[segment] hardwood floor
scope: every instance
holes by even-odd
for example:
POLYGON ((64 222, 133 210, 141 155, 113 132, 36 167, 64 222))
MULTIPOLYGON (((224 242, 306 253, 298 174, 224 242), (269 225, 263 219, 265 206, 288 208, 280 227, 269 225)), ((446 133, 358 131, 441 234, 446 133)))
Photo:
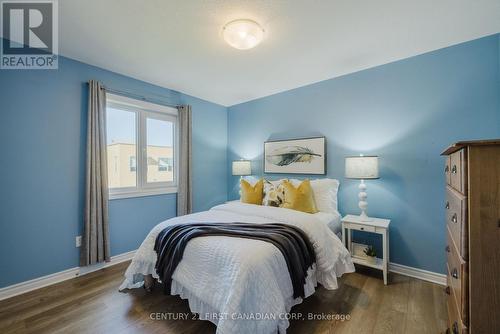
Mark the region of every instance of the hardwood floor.
MULTIPOLYGON (((214 333, 216 328, 211 322, 191 319, 187 302, 176 296, 165 296, 159 288, 148 294, 142 289, 136 289, 127 293, 119 293, 117 290, 122 280, 122 275, 128 264, 127 262, 74 279, 8 299, 0 302, 0 333, 181 333, 214 333), (189 319, 151 320, 151 313, 170 312, 177 314, 189 314, 189 319)), ((391 285, 384 286, 382 280, 371 271, 356 272, 340 279, 339 290, 329 291, 321 287, 301 304, 292 309, 293 314, 302 314, 302 318, 307 319, 311 313, 317 316, 338 314, 349 315, 350 320, 292 320, 287 333, 334 333, 338 334, 351 333, 440 333, 446 329, 446 298, 441 286, 394 274, 390 275, 391 285)))

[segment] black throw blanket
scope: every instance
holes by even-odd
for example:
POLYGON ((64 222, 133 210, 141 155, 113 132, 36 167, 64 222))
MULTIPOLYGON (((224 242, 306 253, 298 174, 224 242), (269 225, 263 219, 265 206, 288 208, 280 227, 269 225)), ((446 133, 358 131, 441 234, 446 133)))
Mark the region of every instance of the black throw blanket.
POLYGON ((307 271, 316 260, 313 247, 306 235, 301 229, 293 226, 282 224, 218 223, 196 223, 194 224, 183 224, 168 226, 158 234, 154 248, 157 254, 156 271, 164 285, 165 293, 170 294, 172 276, 177 266, 182 259, 186 245, 192 238, 208 236, 222 236, 254 239, 269 242, 278 248, 283 255, 286 262, 293 286, 293 298, 304 297, 304 285, 306 281, 307 271))

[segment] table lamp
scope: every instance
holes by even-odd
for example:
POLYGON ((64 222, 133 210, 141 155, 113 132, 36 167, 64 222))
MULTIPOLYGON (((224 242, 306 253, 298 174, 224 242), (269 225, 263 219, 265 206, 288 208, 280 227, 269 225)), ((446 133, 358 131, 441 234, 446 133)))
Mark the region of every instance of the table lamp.
POLYGON ((241 196, 241 181, 244 175, 245 176, 251 175, 251 161, 247 160, 238 160, 232 162, 232 175, 235 176, 240 176, 239 189, 239 193, 241 196))
POLYGON ((362 221, 371 221, 371 218, 368 217, 366 213, 368 205, 367 200, 366 185, 364 180, 369 179, 375 179, 379 178, 378 163, 378 156, 351 156, 345 158, 345 177, 352 179, 360 179, 361 181, 359 187, 358 187, 360 191, 358 195, 359 201, 358 205, 361 211, 360 217, 362 221))
POLYGON ((232 175, 235 176, 240 176, 240 180, 243 176, 245 176, 251 175, 251 161, 247 160, 238 160, 232 162, 232 175))

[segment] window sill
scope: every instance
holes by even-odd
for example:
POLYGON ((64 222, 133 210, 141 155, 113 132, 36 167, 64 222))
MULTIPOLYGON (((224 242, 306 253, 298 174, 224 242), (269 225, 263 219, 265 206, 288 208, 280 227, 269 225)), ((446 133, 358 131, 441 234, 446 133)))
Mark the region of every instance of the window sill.
POLYGON ((109 196, 109 200, 123 199, 130 198, 142 197, 151 196, 155 196, 160 195, 177 193, 177 187, 169 187, 167 188, 153 189, 149 189, 138 191, 124 192, 120 192, 110 193, 109 196))

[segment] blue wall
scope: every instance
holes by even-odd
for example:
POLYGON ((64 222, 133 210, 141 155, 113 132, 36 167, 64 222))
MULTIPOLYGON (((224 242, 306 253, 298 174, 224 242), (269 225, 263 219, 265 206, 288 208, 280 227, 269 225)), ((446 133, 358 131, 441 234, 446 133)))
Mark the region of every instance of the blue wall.
MULTIPOLYGON (((445 256, 443 251, 445 239, 443 158, 439 154, 452 142, 463 139, 500 138, 500 123, 499 36, 495 35, 477 40, 289 91, 230 107, 228 117, 228 166, 232 160, 240 158, 252 159, 254 173, 262 176, 262 158, 263 142, 269 139, 281 139, 314 135, 327 136, 328 164, 328 176, 341 180, 339 206, 342 214, 357 213, 357 181, 344 179, 344 156, 361 153, 380 155, 380 180, 367 181, 368 187, 369 215, 391 218, 390 242, 392 262, 432 271, 444 273, 445 256)), ((237 198, 237 178, 228 175, 228 198, 237 198)))
MULTIPOLYGON (((156 101, 192 104, 193 110, 194 210, 201 211, 226 200, 227 108, 176 92, 72 60, 60 57, 58 70, 25 71, 21 70, 0 70, 0 141, 1 145, 0 202, 0 287, 78 266, 79 249, 75 247, 75 236, 81 234, 83 223, 87 93, 86 82, 91 79, 99 80, 109 87, 145 96, 156 101)), ((110 201, 110 231, 112 256, 136 249, 153 226, 176 215, 176 194, 163 195, 110 201)))
MULTIPOLYGON (((240 157, 254 160, 255 174, 262 175, 262 147, 265 140, 324 134, 328 140, 328 175, 341 181, 339 200, 341 213, 357 212, 357 182, 343 179, 344 156, 360 153, 381 155, 381 179, 368 182, 370 215, 391 218, 391 261, 437 272, 444 272, 444 228, 442 159, 438 154, 451 142, 461 139, 500 137, 500 36, 496 35, 242 104, 228 108, 62 57, 56 71, 0 71, 0 141, 1 145, 0 184, 0 287, 78 266, 79 251, 74 245, 75 236, 81 234, 83 217, 87 80, 96 79, 115 89, 133 92, 161 102, 186 103, 193 105, 194 211, 202 211, 237 195, 237 178, 231 176, 228 168, 231 161, 240 157)), ((113 255, 136 249, 153 225, 176 214, 176 195, 172 194, 110 201, 111 249, 113 255)))

